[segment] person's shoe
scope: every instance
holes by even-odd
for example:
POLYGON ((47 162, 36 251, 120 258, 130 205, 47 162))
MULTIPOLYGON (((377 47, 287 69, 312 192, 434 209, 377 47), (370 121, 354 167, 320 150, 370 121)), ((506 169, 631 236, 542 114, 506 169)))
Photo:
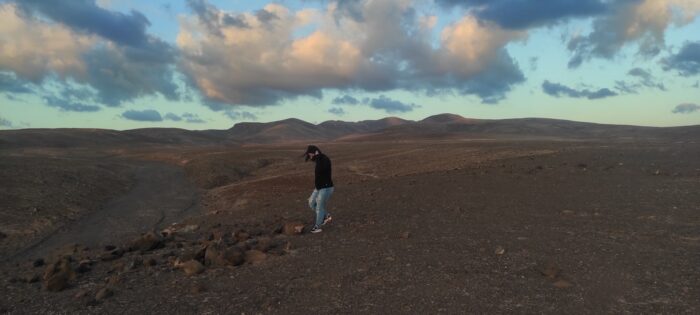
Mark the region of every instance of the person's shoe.
POLYGON ((310 233, 318 233, 322 232, 322 229, 319 227, 314 226, 310 231, 310 233))
POLYGON ((324 218, 324 222, 323 220, 322 226, 332 222, 332 216, 330 215, 328 215, 324 218))

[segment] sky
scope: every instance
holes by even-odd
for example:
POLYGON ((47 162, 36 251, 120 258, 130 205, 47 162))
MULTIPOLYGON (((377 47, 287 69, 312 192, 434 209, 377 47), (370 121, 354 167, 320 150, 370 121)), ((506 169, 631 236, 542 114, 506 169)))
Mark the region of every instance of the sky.
POLYGON ((279 1, 211 0, 139 1, 135 0, 0 0, 0 121, 0 129, 45 128, 102 128, 119 130, 152 127, 171 127, 189 129, 226 129, 241 121, 269 122, 293 117, 314 123, 330 120, 359 121, 393 116, 416 121, 439 113, 452 113, 472 118, 491 119, 539 117, 611 124, 675 126, 700 124, 700 0, 283 0, 279 1))

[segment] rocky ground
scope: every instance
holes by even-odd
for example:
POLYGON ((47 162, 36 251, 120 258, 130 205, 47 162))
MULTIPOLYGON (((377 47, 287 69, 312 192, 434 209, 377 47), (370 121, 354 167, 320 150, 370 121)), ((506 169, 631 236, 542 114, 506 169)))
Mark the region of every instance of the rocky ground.
MULTIPOLYGON (((307 233, 312 214, 305 204, 312 181, 312 166, 298 158, 304 146, 263 146, 240 148, 144 150, 119 152, 119 159, 157 161, 182 168, 198 193, 199 211, 177 223, 161 222, 153 232, 122 237, 89 246, 66 244, 49 255, 32 255, 7 261, 1 265, 0 311, 4 313, 226 313, 234 314, 303 313, 696 313, 700 312, 700 165, 700 145, 692 142, 668 143, 569 141, 434 141, 319 144, 333 160, 336 189, 329 205, 335 220, 319 234, 307 233)), ((13 241, 14 232, 1 230, 3 246, 13 241)), ((128 173, 120 172, 104 178, 112 180, 128 173)), ((73 223, 69 219, 62 228, 69 231, 73 223)), ((14 162, 4 154, 2 163, 14 162)), ((59 164, 54 171, 66 169, 59 164)))

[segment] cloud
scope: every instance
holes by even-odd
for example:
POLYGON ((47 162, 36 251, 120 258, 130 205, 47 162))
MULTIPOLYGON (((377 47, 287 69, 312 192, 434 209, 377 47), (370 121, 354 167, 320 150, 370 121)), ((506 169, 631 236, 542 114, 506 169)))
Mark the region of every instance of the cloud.
POLYGON ((333 98, 332 104, 337 105, 346 105, 344 104, 351 105, 356 105, 360 103, 361 102, 357 99, 353 97, 348 95, 343 95, 345 96, 333 98))
POLYGON ((150 23, 148 19, 141 13, 133 10, 128 14, 106 10, 98 6, 94 0, 55 0, 51 1, 39 0, 22 0, 17 2, 20 8, 30 13, 40 14, 52 20, 63 24, 73 29, 90 34, 94 34, 118 44, 122 44, 130 46, 138 46, 147 45, 149 40, 146 30, 150 23))
POLYGON ((242 120, 255 121, 258 119, 257 116, 252 113, 245 111, 227 110, 223 113, 232 120, 242 120))
POLYGON ((338 107, 333 107, 328 110, 329 113, 339 116, 343 116, 345 113, 345 112, 342 108, 338 107))
POLYGON ((671 25, 684 25, 692 21, 700 11, 700 2, 693 0, 623 0, 610 2, 608 13, 593 21, 593 31, 587 35, 575 35, 568 41, 568 48, 573 54, 568 67, 573 68, 580 66, 583 62, 593 58, 612 59, 627 43, 638 43, 638 55, 652 57, 658 55, 665 46, 665 31, 671 25))
POLYGON ((231 26, 242 28, 249 28, 249 26, 246 22, 244 17, 222 12, 205 0, 187 0, 186 2, 189 8, 197 15, 199 22, 206 26, 208 31, 212 34, 222 37, 224 35, 220 32, 222 27, 231 26))
POLYGON ((187 123, 205 123, 205 120, 201 119, 197 114, 189 113, 183 113, 182 116, 183 120, 184 118, 187 123))
POLYGON ((412 104, 403 103, 403 102, 391 99, 381 94, 378 98, 368 99, 367 101, 369 105, 373 108, 383 110, 388 113, 403 113, 411 111, 420 106, 410 103, 412 104))
POLYGON ((700 74, 700 40, 695 42, 686 42, 677 54, 672 55, 662 61, 663 67, 664 70, 669 71, 676 70, 681 76, 691 76, 700 74))
POLYGON ((46 1, 30 0, 16 3, 12 2, 0 4, 0 37, 4 39, 0 49, 0 71, 13 73, 20 80, 24 80, 40 86, 50 81, 67 86, 78 85, 95 90, 94 101, 111 106, 117 106, 126 101, 148 95, 161 94, 170 100, 179 99, 178 89, 173 80, 177 52, 172 46, 157 38, 144 33, 148 22, 139 12, 133 12, 129 15, 108 11, 97 6, 94 1, 87 0, 75 1, 46 1))
POLYGON ((672 111, 672 113, 681 114, 688 114, 699 111, 700 110, 700 106, 695 104, 689 103, 683 103, 685 104, 680 104, 675 107, 672 111))
POLYGON ((666 88, 664 84, 660 82, 657 82, 650 72, 640 68, 632 68, 627 74, 633 77, 639 78, 640 82, 636 85, 651 88, 660 89, 658 90, 666 91, 666 88))
POLYGON ((12 122, 2 117, 0 117, 0 127, 13 128, 13 126, 12 122))
POLYGON ((547 94, 556 97, 566 96, 574 98, 586 98, 591 100, 595 99, 599 99, 618 95, 617 93, 607 88, 603 88, 596 91, 591 91, 587 89, 581 90, 577 90, 558 83, 553 83, 548 81, 544 81, 542 85, 543 91, 547 94))
POLYGON ((121 116, 126 119, 137 121, 159 122, 164 120, 163 119, 158 111, 152 110, 144 110, 140 111, 136 110, 128 110, 123 112, 121 116))
POLYGON ((605 3, 600 0, 551 0, 547 1, 535 0, 436 0, 436 3, 449 7, 454 6, 462 6, 473 11, 480 19, 494 22, 505 28, 512 29, 523 29, 555 23, 569 18, 594 16, 604 13, 607 8, 605 3))
POLYGON ((46 105, 60 109, 61 111, 80 112, 96 112, 101 110, 100 106, 93 105, 89 105, 77 102, 71 102, 71 101, 53 96, 47 96, 43 98, 46 105))
MULTIPOLYGON (((361 1, 333 1, 323 9, 307 9, 293 11, 279 4, 268 4, 263 10, 277 17, 271 20, 260 18, 260 13, 243 13, 236 15, 248 24, 245 28, 203 21, 199 16, 182 17, 177 42, 182 58, 179 65, 191 84, 201 91, 205 104, 212 104, 219 109, 221 104, 260 106, 269 106, 301 96, 321 98, 324 90, 379 92, 399 89, 431 94, 440 93, 455 93, 478 96, 485 102, 498 102, 516 85, 524 82, 524 74, 505 48, 509 42, 522 39, 527 35, 521 31, 504 29, 494 23, 479 21, 476 17, 468 15, 436 32, 436 17, 421 13, 410 1, 403 0, 361 1), (298 30, 304 30, 304 36, 298 36, 298 30)), ((228 13, 201 0, 196 4, 204 4, 208 15, 218 18, 228 13)))
POLYGON ((18 79, 14 73, 4 72, 0 72, 0 91, 10 93, 19 94, 23 94, 32 93, 33 89, 31 88, 29 83, 23 81, 18 79))
POLYGON ((165 120, 177 121, 176 122, 182 121, 182 118, 179 116, 173 113, 170 113, 170 112, 163 116, 164 121, 165 120))

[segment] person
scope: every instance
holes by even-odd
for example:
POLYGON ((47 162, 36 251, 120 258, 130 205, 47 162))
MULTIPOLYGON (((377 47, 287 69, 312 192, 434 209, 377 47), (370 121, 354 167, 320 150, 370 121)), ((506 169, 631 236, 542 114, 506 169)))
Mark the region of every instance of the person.
POLYGON ((310 160, 315 162, 315 188, 308 200, 309 207, 316 212, 314 225, 310 232, 315 233, 322 232, 321 226, 325 225, 331 222, 332 218, 331 214, 326 211, 325 206, 334 190, 334 186, 332 180, 332 174, 331 161, 316 145, 308 145, 305 155, 306 163, 310 160))

